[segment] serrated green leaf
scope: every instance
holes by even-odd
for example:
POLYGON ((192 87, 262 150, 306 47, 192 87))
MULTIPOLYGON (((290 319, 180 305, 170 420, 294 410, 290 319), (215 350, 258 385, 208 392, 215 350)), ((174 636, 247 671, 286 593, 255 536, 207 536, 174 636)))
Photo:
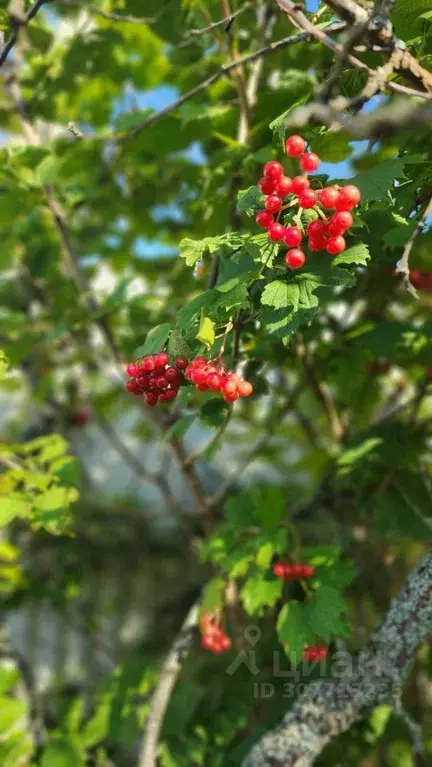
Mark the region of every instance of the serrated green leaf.
POLYGON ((315 632, 311 629, 306 620, 305 613, 305 606, 296 601, 292 601, 287 604, 285 604, 279 614, 277 622, 277 631, 280 642, 285 646, 285 650, 289 656, 293 664, 297 665, 302 659, 304 647, 309 644, 314 644, 315 640, 315 632))
POLYGON ((168 352, 170 356, 175 358, 182 356, 190 359, 192 355, 191 349, 184 338, 182 334, 178 329, 174 327, 170 334, 168 344, 168 352))
POLYGON ((27 710, 27 706, 25 702, 20 700, 4 696, 0 697, 0 732, 3 736, 7 732, 21 719, 25 716, 27 710))
POLYGON ((332 258, 332 264, 335 268, 341 264, 352 264, 364 266, 370 259, 370 253, 367 245, 363 243, 357 243, 332 258))
POLYGON ((240 592, 240 598, 245 610, 248 615, 262 615, 266 607, 273 607, 281 596, 282 590, 282 581, 276 578, 269 580, 260 575, 256 574, 250 578, 248 578, 240 592))
POLYGON ((346 604, 344 599, 340 593, 334 588, 330 586, 323 586, 316 590, 314 595, 306 605, 304 609, 304 616, 306 621, 312 632, 326 641, 330 640, 332 636, 346 636, 348 629, 346 620, 342 618, 342 613, 346 612, 346 604))
POLYGON ((226 403, 221 398, 212 398, 204 404, 200 411, 200 418, 203 422, 205 424, 212 427, 219 428, 225 422, 232 411, 226 403))
POLYGON ((261 296, 261 304, 271 306, 276 309, 291 308, 296 311, 299 305, 300 297, 299 285, 294 282, 287 283, 279 280, 276 280, 268 284, 267 284, 261 296))
POLYGON ((240 213, 245 213, 248 215, 252 215, 263 208, 264 201, 264 197, 256 185, 247 189, 239 191, 237 201, 237 211, 240 213))

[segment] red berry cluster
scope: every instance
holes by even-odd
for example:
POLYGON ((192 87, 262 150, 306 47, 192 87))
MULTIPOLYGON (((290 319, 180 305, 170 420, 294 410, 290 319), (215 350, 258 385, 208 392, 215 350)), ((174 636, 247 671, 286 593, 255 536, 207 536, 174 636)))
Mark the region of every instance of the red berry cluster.
POLYGON ((189 361, 183 357, 178 357, 175 361, 175 366, 171 366, 169 355, 162 351, 157 354, 143 357, 141 361, 132 363, 127 366, 127 372, 129 379, 126 384, 126 390, 136 395, 145 394, 145 401, 147 405, 154 406, 158 403, 168 403, 176 398, 179 388, 183 382, 181 371, 187 367, 189 361))
POLYGON ((247 397, 251 395, 253 391, 253 387, 251 383, 243 379, 236 374, 227 371, 223 363, 219 360, 212 361, 202 357, 197 357, 185 368, 185 375, 195 386, 199 391, 206 391, 221 392, 225 401, 231 404, 240 397, 247 397))
POLYGON ((299 578, 311 578, 315 573, 315 568, 313 565, 303 564, 298 564, 290 565, 282 562, 278 562, 273 565, 273 574, 277 577, 287 581, 299 578))
POLYGON ((306 152, 306 142, 301 136, 293 135, 287 139, 285 146, 287 155, 291 157, 298 157, 301 169, 305 175, 299 175, 292 178, 285 176, 283 167, 278 161, 269 161, 264 167, 264 174, 258 184, 259 191, 266 196, 264 205, 265 209, 256 213, 256 224, 267 230, 269 239, 274 242, 282 241, 289 248, 284 259, 287 266, 294 269, 301 267, 305 262, 307 256, 299 246, 303 239, 303 233, 298 226, 285 226, 279 222, 279 218, 284 209, 292 204, 290 200, 288 205, 284 202, 290 194, 295 198, 300 209, 315 209, 322 219, 313 221, 307 226, 308 246, 310 251, 326 251, 333 256, 345 250, 346 244, 343 236, 353 224, 353 218, 350 211, 359 204, 361 197, 359 189, 353 185, 342 187, 335 185, 320 189, 312 189, 307 174, 317 169, 321 160, 316 154, 306 152), (331 210, 335 208, 335 212, 329 219, 322 209, 331 210))
POLYGON ((309 662, 319 662, 325 659, 328 655, 328 648, 323 646, 311 646, 307 645, 304 649, 303 654, 303 660, 309 662))
POLYGON ((221 627, 217 623, 213 615, 207 614, 203 617, 202 624, 202 631, 201 646, 215 654, 219 654, 227 650, 231 647, 231 640, 221 627))
POLYGON ((420 290, 423 290, 428 292, 432 292, 432 271, 426 271, 417 269, 413 269, 410 273, 410 280, 413 285, 420 290))

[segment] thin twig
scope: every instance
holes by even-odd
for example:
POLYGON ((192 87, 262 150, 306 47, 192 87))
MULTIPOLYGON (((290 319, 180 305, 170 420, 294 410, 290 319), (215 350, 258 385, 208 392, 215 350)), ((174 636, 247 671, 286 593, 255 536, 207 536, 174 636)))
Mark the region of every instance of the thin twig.
POLYGON ((404 248, 402 257, 396 266, 396 274, 403 276, 403 282, 406 289, 414 298, 419 298, 416 290, 410 279, 409 258, 415 241, 426 225, 426 220, 432 213, 432 197, 424 210, 419 220, 415 229, 411 235, 404 248))
POLYGON ((182 668, 183 663, 189 653, 192 643, 194 630, 198 624, 199 614, 199 602, 196 602, 189 611, 179 633, 176 638, 162 666, 157 686, 151 701, 150 708, 140 749, 138 767, 157 767, 157 753, 159 740, 166 712, 176 683, 182 668))
POLYGON ((309 361, 306 347, 300 334, 296 336, 296 353, 304 372, 304 374, 312 390, 315 394, 317 399, 322 405, 330 426, 332 436, 335 441, 339 441, 343 439, 344 435, 344 429, 335 405, 333 397, 326 384, 317 378, 314 367, 309 361))
POLYGON ((196 40, 200 36, 204 35, 223 25, 229 30, 231 27, 234 20, 241 14, 250 9, 252 5, 250 2, 246 2, 241 8, 225 17, 215 22, 213 22, 204 28, 190 30, 188 38, 179 44, 177 47, 182 48, 187 46, 196 40))

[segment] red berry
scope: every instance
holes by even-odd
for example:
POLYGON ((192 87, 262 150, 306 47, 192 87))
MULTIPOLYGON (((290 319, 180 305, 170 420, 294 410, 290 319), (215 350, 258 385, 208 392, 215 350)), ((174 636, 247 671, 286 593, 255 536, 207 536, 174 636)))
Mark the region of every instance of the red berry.
POLYGON ((286 141, 285 145, 286 153, 291 157, 296 157, 301 155, 305 152, 306 144, 304 140, 301 136, 297 135, 291 135, 286 141))
POLYGON ((168 386, 169 382, 166 376, 161 376, 156 379, 156 381, 157 387, 160 389, 164 389, 168 386))
POLYGON ((318 237, 316 238, 310 238, 308 241, 308 247, 311 252, 318 252, 324 250, 327 244, 327 240, 323 237, 319 238, 318 237))
POLYGON ((278 223, 279 222, 274 222, 269 226, 268 231, 268 235, 270 240, 275 242, 281 240, 284 235, 285 229, 282 224, 278 223))
POLYGON ((320 163, 320 158, 314 153, 305 153, 300 159, 300 165, 302 169, 306 172, 311 172, 316 171, 320 163))
POLYGON ((165 372, 165 376, 167 380, 171 383, 176 381, 179 380, 179 373, 176 369, 172 367, 168 367, 165 372))
POLYGON ((283 563, 279 562, 274 564, 272 570, 275 577, 280 578, 284 578, 285 574, 285 566, 283 563))
POLYGON ((139 371, 139 367, 140 366, 135 363, 130 363, 127 367, 126 372, 127 370, 127 374, 131 377, 135 377, 138 373, 139 371))
POLYGON ((353 222, 353 217, 349 211, 341 211, 334 214, 331 218, 329 222, 328 229, 329 234, 333 237, 337 236, 344 233, 348 229, 352 226, 353 222))
POLYGON ((299 195, 303 193, 307 189, 310 187, 310 182, 306 176, 295 176, 292 181, 292 191, 295 195, 299 195))
POLYGON ((294 226, 290 226, 285 229, 283 240, 285 244, 289 247, 295 247, 301 243, 302 239, 302 233, 299 228, 294 226))
POLYGON ((300 268, 305 262, 306 258, 304 253, 300 248, 295 248, 288 251, 285 257, 285 262, 288 267, 294 269, 300 268))
POLYGON ((170 389, 165 392, 165 394, 166 400, 169 401, 173 400, 177 397, 178 391, 175 389, 170 389))
POLYGON ((151 392, 148 392, 145 398, 145 401, 147 405, 152 406, 156 405, 158 401, 160 395, 158 393, 150 391, 151 392))
POLYGON ((312 577, 314 575, 315 571, 315 567, 312 565, 304 565, 303 568, 303 577, 308 578, 312 577))
POLYGON ((226 635, 223 635, 220 640, 220 646, 223 651, 224 651, 228 650, 231 646, 231 642, 230 638, 226 635))
POLYGON ((149 376, 145 375, 141 375, 137 377, 137 382, 141 389, 146 390, 149 388, 149 383, 150 381, 149 376))
POLYGON ((225 380, 222 385, 222 389, 225 395, 226 394, 230 394, 237 393, 237 390, 238 382, 230 376, 228 376, 225 380))
POLYGON ((222 380, 219 374, 217 373, 210 373, 207 377, 207 384, 209 389, 213 391, 219 391, 221 388, 222 384, 222 380))
POLYGON ((293 568, 291 565, 285 564, 284 567, 284 574, 283 576, 285 581, 286 581, 290 580, 293 576, 293 568))
POLYGON ((131 393, 136 394, 140 393, 140 387, 136 380, 130 380, 126 383, 125 387, 127 391, 131 393))
POLYGON ((195 368, 192 372, 191 375, 191 379, 194 384, 198 386, 206 383, 207 375, 204 370, 203 370, 199 368, 195 368))
POLYGON ((331 209, 335 207, 336 202, 339 197, 339 190, 332 186, 324 188, 321 192, 320 197, 320 202, 323 207, 327 209, 331 209))
POLYGON ((350 210, 354 207, 359 204, 361 199, 361 195, 360 191, 357 186, 353 185, 348 185, 340 190, 340 193, 335 205, 337 211, 343 211, 350 210))
POLYGON ((315 220, 310 223, 307 227, 307 233, 310 238, 321 237, 319 236, 324 236, 327 230, 327 227, 324 221, 319 220, 315 220))
POLYGON ((167 396, 167 392, 163 391, 159 394, 158 401, 158 402, 162 403, 166 403, 170 400, 169 399, 167 396))
MULTIPOLYGON (((259 211, 256 215, 255 220, 258 226, 265 229, 269 227, 273 222, 273 216, 267 211, 259 211)), ((272 198, 267 198, 270 199, 272 198)))
POLYGON ((314 190, 310 189, 306 189, 301 195, 299 195, 298 201, 299 207, 307 209, 313 208, 317 204, 318 200, 318 195, 314 190))
POLYGON ((141 363, 140 367, 146 372, 150 372, 154 370, 156 366, 156 363, 154 358, 149 356, 150 357, 144 357, 141 363))
POLYGON ((164 367, 168 364, 169 360, 169 355, 164 352, 159 352, 155 357, 155 362, 157 367, 159 366, 164 367))
POLYGON ((292 189, 292 181, 290 177, 282 176, 278 182, 275 188, 275 194, 281 198, 284 198, 291 193, 292 189))
POLYGON ((232 392, 225 392, 224 390, 224 396, 223 394, 224 399, 227 403, 231 403, 235 402, 238 398, 238 394, 236 391, 231 393, 232 392))
POLYGON ((279 162, 275 161, 271 161, 266 163, 263 170, 264 176, 265 178, 269 178, 274 181, 279 181, 283 174, 283 167, 279 162))
POLYGON ((282 206, 282 202, 280 198, 274 195, 270 195, 272 196, 268 196, 265 202, 265 208, 267 212, 271 214, 279 211, 282 206))
POLYGON ((238 394, 242 397, 247 397, 251 395, 253 391, 253 386, 249 381, 241 380, 237 386, 237 390, 238 394))
POLYGON ((208 386, 206 381, 203 382, 198 384, 196 384, 196 388, 200 391, 208 391, 208 386))
POLYGON ((157 366, 153 372, 153 375, 157 378, 165 375, 165 367, 161 366, 157 366))
POLYGON ((303 565, 299 564, 294 564, 292 567, 292 577, 295 578, 302 577, 303 573, 303 565))
POLYGON ((270 178, 262 177, 258 183, 258 187, 261 193, 265 195, 273 194, 275 188, 276 182, 270 178))
POLYGON ((176 360, 176 367, 180 370, 185 370, 189 363, 187 358, 185 357, 178 357, 176 360))
POLYGON ((327 243, 326 248, 327 252, 332 255, 336 255, 344 251, 346 247, 345 239, 341 236, 337 236, 329 239, 327 243))
POLYGON ((200 368, 208 364, 208 360, 205 357, 201 356, 197 356, 192 362, 192 366, 195 368, 200 368))

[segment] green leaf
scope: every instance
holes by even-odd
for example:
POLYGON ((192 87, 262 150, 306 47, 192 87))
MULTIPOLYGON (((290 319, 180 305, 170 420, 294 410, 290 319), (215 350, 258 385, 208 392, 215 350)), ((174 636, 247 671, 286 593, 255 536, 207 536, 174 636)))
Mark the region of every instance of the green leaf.
POLYGON ((31 505, 28 501, 10 496, 6 497, 0 495, 0 528, 3 527, 17 517, 24 518, 29 516, 31 512, 31 505))
POLYGON ((337 461, 340 475, 346 475, 352 472, 358 462, 363 462, 365 459, 370 460, 373 456, 376 448, 384 442, 381 438, 373 437, 362 441, 359 445, 346 449, 339 457, 337 461))
POLYGON ((187 266, 194 266, 196 262, 202 258, 206 250, 205 240, 198 241, 186 238, 181 241, 179 246, 180 252, 180 257, 184 259, 187 266))
POLYGON ((0 348, 0 381, 3 379, 6 374, 9 366, 8 361, 4 353, 0 348))
POLYGON ((165 344, 169 336, 172 329, 172 325, 168 323, 163 323, 152 328, 147 335, 145 343, 134 351, 133 358, 136 359, 145 355, 155 354, 161 350, 165 344))
POLYGON ((294 282, 288 283, 278 280, 276 280, 268 284, 267 284, 261 296, 261 304, 271 306, 277 309, 292 307, 295 311, 299 305, 300 293, 298 285, 294 282))
POLYGON ((264 197, 256 185, 247 189, 239 191, 237 201, 237 211, 240 213, 245 213, 250 216, 263 208, 264 197))
POLYGON ((215 397, 205 402, 200 411, 200 418, 203 423, 214 428, 219 428, 227 419, 230 413, 232 412, 228 405, 221 399, 215 397))
POLYGON ((59 171, 59 160, 56 156, 51 154, 44 158, 37 167, 34 174, 36 182, 40 187, 53 182, 57 179, 59 171))
POLYGON ((200 322, 199 328, 196 337, 196 339, 205 345, 206 345, 209 350, 213 346, 215 339, 215 324, 210 318, 206 316, 202 316, 200 322))
POLYGON ((15 726, 18 721, 24 717, 27 711, 27 707, 25 702, 20 700, 4 696, 0 697, 0 733, 3 734, 5 733, 15 726))
POLYGON ((188 359, 190 359, 192 355, 191 349, 184 338, 182 334, 177 328, 173 328, 170 335, 168 343, 168 350, 169 355, 175 358, 180 356, 184 356, 188 359))
POLYGON ((368 246, 363 243, 357 243, 339 254, 333 257, 331 262, 334 267, 338 266, 341 264, 353 264, 361 266, 366 265, 370 258, 368 246))
POLYGON ((282 580, 274 578, 270 580, 265 579, 262 575, 256 574, 247 580, 240 592, 240 597, 247 615, 262 615, 265 607, 273 607, 281 596, 282 590, 282 580))
POLYGON ((205 587, 199 611, 201 617, 207 613, 211 613, 218 610, 222 607, 225 588, 226 585, 224 579, 220 578, 213 578, 205 587))
POLYGON ((44 750, 40 763, 41 767, 84 767, 85 763, 82 754, 81 750, 75 742, 70 738, 59 736, 47 744, 44 750))
POLYGON ((168 429, 164 433, 162 440, 164 442, 169 440, 175 436, 181 438, 185 435, 193 423, 196 419, 196 415, 188 415, 180 418, 168 429))
POLYGON ((326 641, 330 640, 332 636, 346 636, 349 632, 346 620, 341 617, 341 614, 346 611, 346 605, 345 601, 339 592, 334 588, 330 586, 321 586, 315 593, 305 607, 304 612, 305 619, 312 632, 326 641))
POLYGON ((289 656, 293 664, 297 665, 302 659, 304 647, 309 644, 314 644, 315 640, 315 632, 311 629, 306 620, 305 613, 305 606, 296 601, 292 601, 287 604, 285 604, 279 614, 277 622, 277 631, 280 642, 285 646, 285 650, 289 656))
POLYGON ((356 176, 349 182, 358 186, 362 195, 362 201, 376 201, 388 199, 388 190, 393 188, 394 179, 399 179, 404 177, 403 169, 404 165, 403 159, 398 158, 390 160, 387 160, 377 163, 356 176))

